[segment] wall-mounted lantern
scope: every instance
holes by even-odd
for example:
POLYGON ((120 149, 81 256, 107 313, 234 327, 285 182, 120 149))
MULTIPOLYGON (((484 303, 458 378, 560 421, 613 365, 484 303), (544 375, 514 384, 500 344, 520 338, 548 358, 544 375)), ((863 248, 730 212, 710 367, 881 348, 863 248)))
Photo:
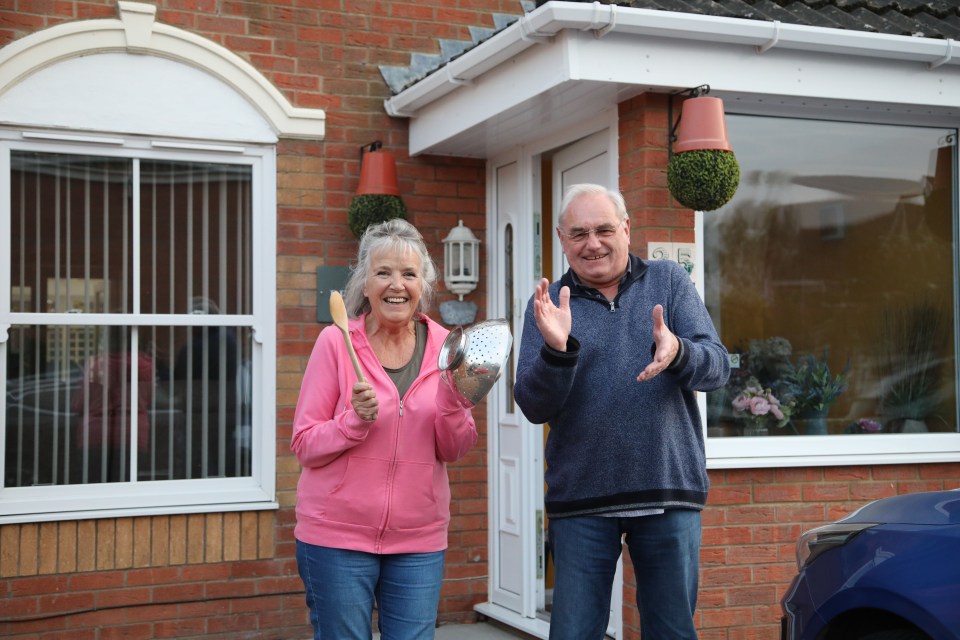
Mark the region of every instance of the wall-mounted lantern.
POLYGON ((477 307, 474 303, 463 301, 463 296, 473 291, 479 283, 479 249, 480 241, 461 219, 443 240, 444 250, 444 263, 443 267, 444 281, 447 289, 458 296, 458 301, 447 301, 440 305, 441 316, 445 323, 460 325, 472 323, 475 319, 477 307))

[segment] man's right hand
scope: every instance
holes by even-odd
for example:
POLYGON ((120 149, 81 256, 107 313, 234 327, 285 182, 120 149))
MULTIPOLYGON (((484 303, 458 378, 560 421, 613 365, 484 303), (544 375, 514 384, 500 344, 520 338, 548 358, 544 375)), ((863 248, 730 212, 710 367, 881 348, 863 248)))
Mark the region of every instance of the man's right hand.
POLYGON ((570 292, 569 287, 561 287, 559 294, 559 307, 553 303, 549 296, 549 282, 545 277, 536 287, 534 298, 534 317, 546 344, 557 351, 565 352, 571 329, 570 292))

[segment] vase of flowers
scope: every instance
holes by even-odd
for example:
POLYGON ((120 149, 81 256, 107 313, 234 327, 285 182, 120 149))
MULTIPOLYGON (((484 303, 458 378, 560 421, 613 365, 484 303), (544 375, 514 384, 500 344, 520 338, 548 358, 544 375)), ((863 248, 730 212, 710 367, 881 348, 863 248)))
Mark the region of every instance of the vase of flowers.
POLYGON ((826 351, 819 358, 809 355, 800 358, 790 374, 790 383, 793 387, 794 411, 797 419, 805 421, 805 434, 810 435, 828 435, 827 418, 830 407, 846 389, 850 365, 849 360, 843 371, 834 375, 830 371, 826 351))
POLYGON ((764 388, 756 378, 750 378, 742 390, 731 402, 735 415, 746 420, 742 431, 744 436, 753 436, 768 435, 770 428, 783 428, 790 420, 791 407, 782 403, 776 396, 770 388, 764 388))

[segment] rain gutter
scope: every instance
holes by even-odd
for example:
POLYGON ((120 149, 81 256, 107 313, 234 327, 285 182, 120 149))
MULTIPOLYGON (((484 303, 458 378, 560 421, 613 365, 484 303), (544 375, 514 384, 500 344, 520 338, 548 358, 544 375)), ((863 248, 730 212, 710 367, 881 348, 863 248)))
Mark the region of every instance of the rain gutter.
POLYGON ((594 2, 590 4, 554 0, 525 15, 493 36, 384 102, 386 112, 393 117, 412 117, 422 108, 513 58, 528 48, 551 42, 557 34, 566 29, 592 32, 599 39, 611 33, 738 45, 754 48, 759 56, 773 48, 913 62, 927 65, 931 70, 944 65, 960 65, 960 45, 958 41, 787 24, 781 22, 711 16, 609 5, 594 2))

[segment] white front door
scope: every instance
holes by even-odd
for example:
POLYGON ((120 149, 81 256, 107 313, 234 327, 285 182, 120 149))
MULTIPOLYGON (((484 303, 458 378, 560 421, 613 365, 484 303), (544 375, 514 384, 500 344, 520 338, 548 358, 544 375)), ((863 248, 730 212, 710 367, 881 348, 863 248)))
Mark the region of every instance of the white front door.
POLYGON ((529 215, 524 216, 524 189, 518 157, 495 161, 492 174, 493 180, 489 194, 494 210, 488 257, 491 279, 490 302, 498 317, 509 318, 514 339, 512 355, 496 389, 497 394, 490 406, 492 427, 489 440, 490 534, 490 602, 524 618, 533 618, 535 614, 536 546, 536 517, 531 489, 534 479, 532 462, 538 457, 538 439, 515 405, 513 398, 513 383, 522 325, 525 300, 520 298, 520 290, 527 290, 528 286, 518 287, 526 269, 523 259, 533 242, 529 215))

